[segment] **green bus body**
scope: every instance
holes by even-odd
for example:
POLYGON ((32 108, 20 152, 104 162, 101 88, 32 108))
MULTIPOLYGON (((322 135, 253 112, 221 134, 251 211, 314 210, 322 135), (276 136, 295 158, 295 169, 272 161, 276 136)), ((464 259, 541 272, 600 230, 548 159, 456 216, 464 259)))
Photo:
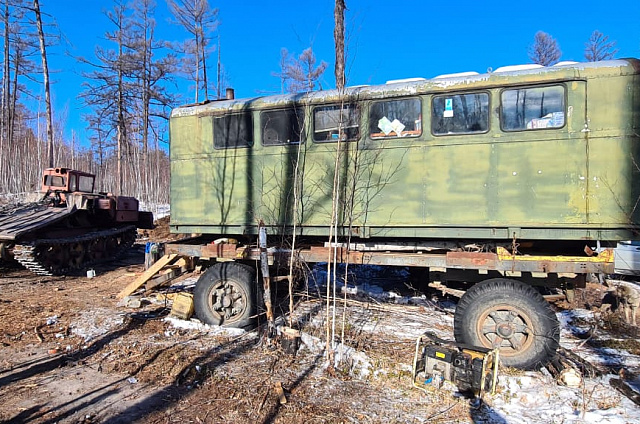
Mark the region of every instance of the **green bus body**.
POLYGON ((628 59, 438 78, 347 88, 343 95, 334 90, 297 95, 283 95, 219 101, 175 108, 170 120, 171 194, 171 228, 173 232, 224 235, 257 235, 260 220, 267 226, 269 234, 291 234, 295 222, 298 235, 325 236, 330 233, 335 168, 337 163, 339 233, 365 238, 479 239, 582 240, 634 240, 640 216, 640 60, 628 59), (301 142, 270 144, 264 121, 271 111, 293 110, 304 115, 301 142), (350 104, 359 118, 359 131, 348 120, 341 122, 342 133, 320 126, 327 106, 350 104), (416 117, 398 120, 407 130, 389 131, 395 107, 416 117), (253 139, 240 147, 221 139, 222 134, 253 139), (244 117, 242 124, 223 120, 231 114, 244 117), (357 133, 356 140, 337 142, 341 138, 357 133), (463 122, 462 130, 455 130, 454 118, 463 122), (540 103, 540 115, 529 120, 533 112, 540 103), (300 188, 294 197, 296 171, 300 188), (547 109, 554 95, 557 106, 547 109), (463 127, 476 119, 480 124, 463 127), (318 142, 319 135, 328 139, 318 142))

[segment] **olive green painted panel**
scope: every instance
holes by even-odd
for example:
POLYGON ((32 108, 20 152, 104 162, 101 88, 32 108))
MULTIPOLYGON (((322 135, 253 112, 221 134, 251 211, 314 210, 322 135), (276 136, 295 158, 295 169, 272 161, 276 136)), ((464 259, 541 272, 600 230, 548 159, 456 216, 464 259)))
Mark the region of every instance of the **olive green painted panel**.
MULTIPOLYGON (((476 88, 490 91, 490 128, 487 134, 434 136, 429 133, 427 120, 421 137, 408 139, 370 140, 365 136, 357 142, 341 143, 339 166, 339 225, 353 224, 361 236, 405 237, 508 238, 514 233, 529 238, 586 239, 615 239, 626 235, 639 220, 639 143, 637 133, 640 97, 637 77, 589 66, 582 68, 525 73, 521 76, 495 75, 473 79, 464 89, 476 88), (546 84, 564 84, 567 89, 566 125, 559 129, 512 132, 501 132, 499 111, 500 85, 536 81, 546 84)), ((213 147, 212 113, 223 113, 226 102, 178 110, 171 118, 172 226, 181 232, 253 232, 261 219, 277 233, 297 222, 301 234, 322 235, 329 234, 337 143, 318 144, 307 140, 301 145, 261 146, 259 125, 254 124, 254 147, 218 150, 213 147), (300 190, 298 204, 294 204, 294 172, 299 157, 300 190)), ((431 94, 452 89, 439 83, 417 83, 408 93, 414 97, 421 91, 424 118, 430 116, 431 94)), ((260 109, 289 102, 285 97, 251 100, 256 123, 260 109)), ((368 95, 371 99, 383 97, 380 87, 362 90, 363 128, 367 128, 368 95)), ((319 105, 330 98, 314 94, 319 105)), ((240 108, 244 102, 235 100, 231 108, 240 108)))
POLYGON ((214 150, 213 145, 211 119, 197 119, 190 115, 189 117, 173 118, 171 126, 172 140, 179 139, 185 130, 190 136, 188 142, 172 143, 170 152, 172 177, 171 192, 172 224, 185 225, 196 223, 200 225, 225 225, 231 223, 253 223, 252 194, 253 152, 249 149, 234 149, 214 150))
POLYGON ((589 145, 590 159, 589 164, 591 171, 589 178, 589 223, 626 223, 639 222, 640 188, 638 182, 640 178, 640 153, 640 140, 636 137, 617 137, 605 138, 590 138, 589 145))

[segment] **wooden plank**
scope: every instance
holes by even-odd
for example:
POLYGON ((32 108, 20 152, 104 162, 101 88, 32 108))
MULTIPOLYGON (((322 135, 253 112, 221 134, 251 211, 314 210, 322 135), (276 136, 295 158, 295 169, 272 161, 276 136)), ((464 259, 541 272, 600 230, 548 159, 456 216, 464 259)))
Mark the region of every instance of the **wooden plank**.
POLYGON ((640 406, 640 393, 633 389, 629 384, 625 382, 620 379, 612 378, 610 381, 610 385, 628 398, 636 404, 640 406))
POLYGON ((15 215, 2 217, 2 224, 0 224, 0 238, 5 239, 13 240, 20 235, 26 232, 35 230, 41 227, 51 224, 60 220, 71 213, 66 208, 48 208, 41 210, 29 211, 20 213, 18 211, 15 215))
POLYGON ((145 294, 149 293, 155 288, 164 284, 178 276, 178 275, 175 269, 168 269, 164 271, 160 275, 146 282, 145 287, 145 294))
POLYGON ((192 264, 192 259, 190 258, 181 257, 181 258, 174 263, 175 264, 167 265, 164 269, 160 271, 160 275, 152 279, 147 281, 145 285, 145 294, 149 293, 153 289, 164 284, 185 273, 188 271, 192 264))
POLYGON ((117 298, 121 299, 129 295, 139 288, 165 266, 169 264, 175 260, 179 256, 176 254, 170 254, 162 257, 147 270, 135 280, 128 285, 119 293, 118 292, 117 298))

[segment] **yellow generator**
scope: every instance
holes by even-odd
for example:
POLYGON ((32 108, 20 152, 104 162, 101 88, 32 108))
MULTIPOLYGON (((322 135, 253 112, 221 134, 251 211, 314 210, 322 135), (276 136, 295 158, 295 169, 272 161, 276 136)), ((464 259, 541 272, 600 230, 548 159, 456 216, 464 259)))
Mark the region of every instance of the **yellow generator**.
POLYGON ((460 392, 472 393, 476 396, 482 397, 485 392, 494 393, 497 382, 497 375, 499 359, 499 350, 469 346, 441 339, 429 331, 417 338, 412 375, 413 386, 425 390, 430 387, 440 388, 444 381, 448 381, 456 385, 460 392))

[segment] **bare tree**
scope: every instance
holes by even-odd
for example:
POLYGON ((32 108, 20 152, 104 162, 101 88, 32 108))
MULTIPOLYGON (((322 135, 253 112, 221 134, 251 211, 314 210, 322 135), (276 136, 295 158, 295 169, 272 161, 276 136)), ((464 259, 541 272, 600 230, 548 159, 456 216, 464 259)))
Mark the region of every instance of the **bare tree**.
POLYGON ((599 30, 594 30, 585 46, 584 56, 586 60, 592 62, 611 59, 617 54, 618 50, 616 47, 616 41, 608 41, 609 37, 604 35, 599 30))
POLYGON ((538 31, 535 35, 534 39, 534 43, 529 49, 529 59, 535 63, 545 66, 553 65, 558 62, 562 53, 556 40, 548 34, 542 31, 538 31))
POLYGON ((176 65, 175 57, 171 54, 166 54, 157 60, 157 51, 164 48, 165 43, 155 39, 155 21, 152 17, 155 13, 155 4, 153 0, 135 0, 132 4, 133 11, 132 20, 132 33, 134 38, 129 43, 132 50, 130 54, 132 75, 135 89, 138 94, 137 107, 140 121, 138 133, 141 139, 142 149, 142 165, 140 171, 140 191, 143 199, 148 201, 153 180, 150 176, 152 172, 149 157, 149 146, 150 132, 157 132, 153 124, 154 118, 161 120, 164 124, 168 120, 169 108, 173 101, 173 97, 168 91, 163 83, 171 80, 171 74, 175 71, 176 65))
POLYGON ((336 88, 339 90, 343 90, 345 85, 345 55, 344 42, 345 36, 344 19, 344 15, 346 7, 345 0, 335 0, 334 18, 335 20, 334 34, 335 50, 335 70, 336 88))
MULTIPOLYGON (((10 92, 9 88, 10 66, 10 55, 9 30, 10 24, 9 1, 5 0, 4 5, 3 21, 4 29, 4 47, 2 89, 3 89, 2 102, 2 114, 0 122, 0 149, 4 152, 9 139, 8 134, 9 108, 10 92)), ((0 162, 0 173, 4 168, 4 154, 0 154, 0 158, 2 158, 2 162, 0 162)))
POLYGON ((185 71, 195 83, 195 103, 199 101, 199 90, 204 89, 204 99, 208 98, 209 79, 207 73, 207 62, 210 52, 209 46, 212 39, 212 32, 218 27, 218 9, 211 9, 208 0, 166 0, 169 9, 177 21, 193 38, 184 42, 177 50, 184 54, 191 59, 183 62, 185 66, 185 71))
POLYGON ((91 65, 93 70, 82 75, 86 78, 80 98, 93 111, 84 117, 90 131, 95 160, 98 164, 98 178, 104 189, 133 195, 144 201, 155 202, 168 200, 168 157, 160 151, 160 142, 165 138, 169 112, 174 100, 167 88, 175 68, 175 57, 165 50, 166 43, 155 37, 154 0, 135 0, 127 4, 118 1, 112 11, 106 13, 114 29, 105 34, 105 39, 111 42, 111 46, 98 46, 95 50, 95 59, 78 58, 82 62, 91 65))
POLYGON ((281 49, 281 73, 274 75, 279 77, 287 92, 291 93, 310 92, 315 90, 317 86, 321 89, 321 85, 319 81, 328 65, 325 61, 321 61, 316 67, 316 58, 311 46, 302 52, 297 58, 293 57, 286 49, 281 49))
POLYGON ((117 163, 117 181, 115 189, 119 194, 123 193, 124 166, 123 164, 125 152, 129 150, 128 128, 130 123, 130 115, 133 108, 132 103, 135 92, 127 78, 132 72, 130 66, 133 61, 127 57, 129 52, 125 43, 128 39, 127 35, 130 31, 130 24, 125 15, 126 6, 118 1, 112 11, 106 13, 108 18, 115 27, 115 31, 104 34, 106 39, 116 44, 116 49, 106 49, 102 47, 96 47, 95 53, 97 62, 93 63, 83 57, 78 60, 91 65, 96 69, 83 75, 87 81, 82 84, 85 88, 79 96, 85 105, 91 107, 100 118, 94 121, 109 126, 105 131, 112 138, 115 132, 117 163))
POLYGON ((54 159, 53 154, 54 150, 53 139, 53 132, 52 109, 50 95, 50 88, 49 73, 46 50, 45 34, 43 30, 39 0, 34 0, 33 5, 34 12, 36 16, 36 21, 39 37, 43 76, 44 80, 45 99, 47 126, 47 137, 48 151, 49 167, 54 167, 54 159))

